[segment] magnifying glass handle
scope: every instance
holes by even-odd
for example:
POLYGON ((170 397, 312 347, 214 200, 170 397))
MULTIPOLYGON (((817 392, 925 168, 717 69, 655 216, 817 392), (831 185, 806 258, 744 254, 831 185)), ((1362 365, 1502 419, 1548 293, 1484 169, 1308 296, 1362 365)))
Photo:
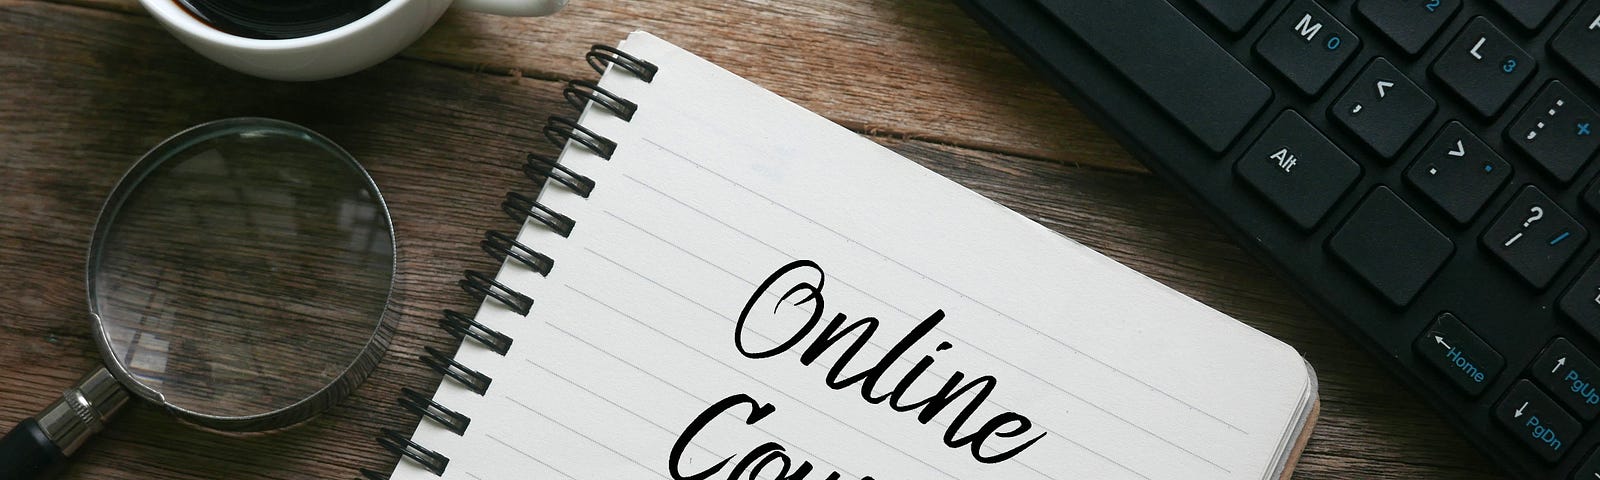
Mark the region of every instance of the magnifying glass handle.
POLYGON ((33 418, 22 421, 0 440, 0 479, 36 479, 51 474, 90 437, 104 429, 105 422, 125 404, 129 397, 128 393, 104 367, 98 367, 64 392, 61 397, 33 418))
POLYGON ((66 457, 44 431, 34 418, 24 419, 0 440, 0 478, 13 479, 30 479, 43 478, 46 474, 54 473, 66 457))

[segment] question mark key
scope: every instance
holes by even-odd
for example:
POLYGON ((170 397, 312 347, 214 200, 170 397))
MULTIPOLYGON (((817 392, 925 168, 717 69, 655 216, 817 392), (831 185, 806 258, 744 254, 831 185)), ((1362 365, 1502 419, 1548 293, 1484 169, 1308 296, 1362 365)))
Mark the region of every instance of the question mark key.
POLYGON ((1481 239, 1481 243, 1517 275, 1533 287, 1543 288, 1549 284, 1555 274, 1570 261, 1587 240, 1587 231, 1569 214, 1536 187, 1530 185, 1523 188, 1485 231, 1481 239))

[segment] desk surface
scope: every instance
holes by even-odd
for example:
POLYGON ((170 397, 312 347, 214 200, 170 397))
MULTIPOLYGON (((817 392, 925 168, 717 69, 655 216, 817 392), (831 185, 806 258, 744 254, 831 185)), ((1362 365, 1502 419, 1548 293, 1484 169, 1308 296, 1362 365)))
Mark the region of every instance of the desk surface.
POLYGON ((0 0, 0 257, 0 428, 7 428, 41 408, 99 359, 89 334, 81 273, 88 239, 104 195, 134 159, 167 136, 195 123, 230 116, 270 116, 308 125, 345 146, 370 169, 392 208, 400 250, 399 307, 405 318, 391 350, 372 378, 345 403, 310 423, 271 436, 227 437, 190 429, 149 405, 132 406, 73 460, 67 478, 353 478, 360 467, 386 470, 396 459, 371 439, 380 426, 408 431, 418 418, 394 404, 401 386, 430 391, 439 379, 415 360, 425 346, 453 349, 451 338, 435 327, 441 308, 470 308, 473 302, 453 284, 463 269, 494 269, 476 245, 483 229, 512 227, 496 207, 503 192, 535 188, 515 170, 525 150, 545 145, 536 130, 547 116, 570 111, 560 98, 562 81, 595 76, 580 58, 591 43, 613 43, 635 28, 651 31, 885 145, 1028 216, 1297 347, 1319 371, 1323 404, 1321 420, 1298 467, 1297 478, 1490 478, 1497 473, 1413 395, 1237 247, 1175 191, 1154 178, 1093 124, 1050 90, 953 6, 944 2, 791 0, 770 2, 579 0, 553 18, 519 20, 453 12, 402 57, 348 78, 308 84, 266 82, 227 71, 190 52, 165 33, 131 0, 0 0))

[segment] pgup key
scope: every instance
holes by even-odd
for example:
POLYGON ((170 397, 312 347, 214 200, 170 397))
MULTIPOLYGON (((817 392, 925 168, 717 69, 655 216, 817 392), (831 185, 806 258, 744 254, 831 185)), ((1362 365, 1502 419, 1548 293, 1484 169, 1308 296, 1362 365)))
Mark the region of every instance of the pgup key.
POLYGON ((1544 288, 1560 268, 1567 263, 1586 241, 1587 233, 1583 227, 1537 188, 1529 185, 1522 190, 1485 231, 1481 239, 1482 244, 1530 285, 1539 288, 1544 288))

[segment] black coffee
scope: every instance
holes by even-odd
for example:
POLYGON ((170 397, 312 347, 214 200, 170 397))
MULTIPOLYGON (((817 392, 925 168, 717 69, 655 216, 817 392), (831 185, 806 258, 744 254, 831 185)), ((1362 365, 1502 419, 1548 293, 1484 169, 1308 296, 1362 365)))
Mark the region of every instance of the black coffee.
POLYGON ((379 8, 389 0, 176 0, 176 2, 197 18, 220 31, 237 36, 258 39, 287 39, 304 37, 331 31, 355 21, 379 8))

